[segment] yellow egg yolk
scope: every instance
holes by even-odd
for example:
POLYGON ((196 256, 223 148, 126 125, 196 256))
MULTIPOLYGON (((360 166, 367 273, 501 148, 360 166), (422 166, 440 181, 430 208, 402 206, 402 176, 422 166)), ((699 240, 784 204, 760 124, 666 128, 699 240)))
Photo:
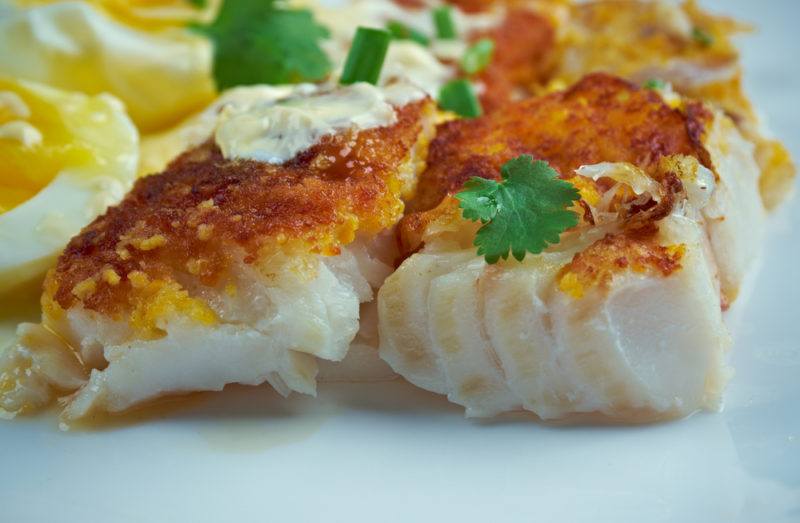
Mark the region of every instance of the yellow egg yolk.
MULTIPOLYGON (((63 109, 32 92, 16 81, 0 78, 0 156, 3 160, 0 164, 0 214, 8 211, 33 197, 43 188, 65 167, 83 165, 95 159, 91 146, 76 139, 62 113, 63 109)), ((84 114, 88 119, 92 114, 84 114)))
MULTIPOLYGON (((193 2, 189 0, 84 0, 85 3, 99 7, 114 18, 126 25, 146 30, 150 29, 157 30, 172 26, 184 26, 189 23, 195 22, 208 23, 212 21, 218 10, 221 0, 205 0, 201 2, 193 2)), ((17 0, 16 4, 22 6, 34 6, 53 3, 60 0, 17 0)))

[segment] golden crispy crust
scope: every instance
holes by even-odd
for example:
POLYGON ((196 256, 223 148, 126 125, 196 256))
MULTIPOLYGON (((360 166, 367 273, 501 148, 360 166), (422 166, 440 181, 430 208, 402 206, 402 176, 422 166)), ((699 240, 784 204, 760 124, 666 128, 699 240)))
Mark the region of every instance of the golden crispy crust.
POLYGON ((627 162, 638 166, 657 179, 659 158, 675 154, 695 156, 706 166, 711 167, 709 158, 701 143, 706 123, 713 117, 701 104, 688 104, 685 114, 666 105, 658 94, 613 76, 597 73, 588 76, 565 91, 510 104, 489 115, 473 120, 455 120, 440 125, 436 136, 430 147, 427 169, 420 178, 417 196, 409 205, 411 212, 425 211, 436 207, 446 195, 456 193, 468 179, 474 176, 497 179, 503 163, 521 154, 530 154, 535 158, 545 160, 565 178, 571 178, 575 169, 582 165, 604 162, 627 162))
POLYGON ((484 85, 481 101, 485 113, 491 112, 513 100, 516 93, 529 94, 535 91, 537 87, 545 82, 553 66, 555 53, 555 29, 550 21, 543 16, 527 9, 511 8, 500 25, 487 33, 479 33, 472 36, 473 41, 487 36, 495 42, 495 49, 492 60, 478 78, 484 85))
POLYGON ((136 270, 151 279, 174 280, 175 273, 190 273, 206 284, 213 284, 229 264, 234 251, 244 252, 246 264, 255 262, 261 248, 298 248, 307 252, 335 254, 341 245, 353 240, 355 231, 376 232, 395 223, 403 211, 398 167, 408 158, 433 107, 430 98, 398 109, 398 122, 392 126, 330 136, 283 165, 224 159, 213 140, 178 157, 164 173, 140 179, 123 201, 91 224, 71 241, 59 259, 48 286, 60 307, 67 308, 79 300, 89 309, 106 312, 124 309, 131 287, 129 275, 136 270))
POLYGON ((636 273, 666 277, 680 269, 685 249, 684 245, 662 246, 657 242, 655 226, 629 231, 624 233, 609 235, 597 241, 583 251, 575 255, 572 261, 561 269, 557 277, 559 289, 575 298, 581 298, 591 288, 607 289, 615 274, 630 270, 636 273))

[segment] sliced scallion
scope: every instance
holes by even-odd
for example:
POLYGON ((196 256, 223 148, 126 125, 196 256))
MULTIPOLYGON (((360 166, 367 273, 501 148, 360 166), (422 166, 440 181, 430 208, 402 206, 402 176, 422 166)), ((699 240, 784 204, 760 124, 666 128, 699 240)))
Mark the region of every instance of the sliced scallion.
POLYGON ((703 47, 709 47, 714 44, 714 39, 712 35, 706 31, 698 27, 693 28, 691 33, 693 40, 694 40, 703 47))
POLYGON ((371 28, 358 27, 345 63, 342 75, 340 79, 340 84, 347 85, 358 82, 367 82, 373 84, 377 84, 391 39, 390 33, 384 30, 371 28))
POLYGON ((419 43, 420 45, 427 46, 430 42, 430 38, 420 31, 407 25, 397 21, 389 21, 386 26, 387 30, 391 33, 392 37, 399 40, 410 40, 419 43))
POLYGON ((644 82, 643 86, 645 89, 656 90, 660 90, 666 88, 666 82, 658 78, 652 78, 644 82))
POLYGON ((442 39, 454 39, 457 37, 457 33, 451 7, 449 6, 443 6, 434 9, 432 13, 434 24, 435 25, 437 38, 442 39))
POLYGON ((457 79, 449 82, 442 87, 439 94, 439 103, 440 107, 446 110, 451 111, 465 118, 474 118, 482 115, 482 109, 472 84, 467 79, 457 79))
POLYGON ((460 64, 462 70, 467 74, 472 75, 480 72, 486 68, 490 62, 495 49, 495 45, 493 40, 489 38, 482 38, 473 44, 465 51, 460 64))

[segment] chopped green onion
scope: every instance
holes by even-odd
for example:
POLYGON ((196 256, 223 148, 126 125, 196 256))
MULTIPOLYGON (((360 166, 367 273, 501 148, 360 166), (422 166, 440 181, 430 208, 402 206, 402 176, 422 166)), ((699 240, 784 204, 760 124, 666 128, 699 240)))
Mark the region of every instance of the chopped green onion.
POLYGON ((452 14, 452 8, 449 6, 443 6, 433 10, 432 14, 434 23, 436 30, 436 34, 439 39, 454 39, 458 36, 452 14))
POLYGON ((430 42, 430 38, 420 31, 397 21, 389 21, 386 26, 387 29, 391 34, 394 39, 403 40, 410 40, 419 43, 420 45, 427 46, 430 42))
POLYGON ((665 89, 667 85, 665 81, 658 78, 652 78, 644 82, 643 86, 645 89, 656 90, 660 90, 665 89))
POLYGON ((706 31, 698 27, 692 28, 692 38, 699 44, 704 47, 709 47, 714 44, 714 39, 712 35, 706 31))
POLYGON ((344 69, 339 84, 347 85, 358 82, 367 82, 373 84, 377 84, 391 39, 390 33, 384 30, 362 27, 358 27, 345 63, 344 69))
POLYGON ((482 38, 467 49, 462 57, 460 65, 462 70, 467 74, 472 75, 480 72, 487 67, 491 60, 495 49, 495 44, 493 40, 489 38, 482 38))
POLYGON ((188 0, 188 4, 189 3, 193 6, 199 8, 205 8, 207 5, 207 0, 188 0))
POLYGON ((463 117, 470 118, 474 118, 482 115, 482 109, 472 84, 467 79, 457 79, 449 82, 442 87, 439 94, 439 104, 441 108, 451 111, 463 117))

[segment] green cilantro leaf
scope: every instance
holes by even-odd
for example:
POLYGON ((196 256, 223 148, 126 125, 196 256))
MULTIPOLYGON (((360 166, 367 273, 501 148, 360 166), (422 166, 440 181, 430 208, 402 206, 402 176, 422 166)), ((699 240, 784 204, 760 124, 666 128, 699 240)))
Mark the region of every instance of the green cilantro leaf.
POLYGON ((508 258, 509 252, 519 261, 523 260, 528 252, 535 254, 541 253, 548 245, 558 243, 562 232, 578 224, 577 214, 567 208, 580 197, 578 190, 570 183, 559 179, 556 172, 545 161, 534 161, 530 155, 522 155, 505 163, 501 169, 502 182, 475 177, 466 182, 462 191, 456 194, 464 219, 483 223, 474 240, 478 255, 483 255, 489 265, 508 258))
POLYGON ((331 63, 318 42, 329 35, 328 30, 317 24, 310 11, 284 8, 274 0, 225 0, 217 18, 211 25, 194 27, 214 42, 214 77, 219 90, 239 85, 297 83, 306 81, 315 82, 323 79, 330 73, 331 63))
POLYGON ((460 201, 460 206, 464 218, 472 221, 480 221, 483 223, 490 221, 497 213, 497 203, 495 195, 502 185, 496 181, 478 177, 473 177, 465 183, 462 190, 456 194, 456 198, 460 201))

